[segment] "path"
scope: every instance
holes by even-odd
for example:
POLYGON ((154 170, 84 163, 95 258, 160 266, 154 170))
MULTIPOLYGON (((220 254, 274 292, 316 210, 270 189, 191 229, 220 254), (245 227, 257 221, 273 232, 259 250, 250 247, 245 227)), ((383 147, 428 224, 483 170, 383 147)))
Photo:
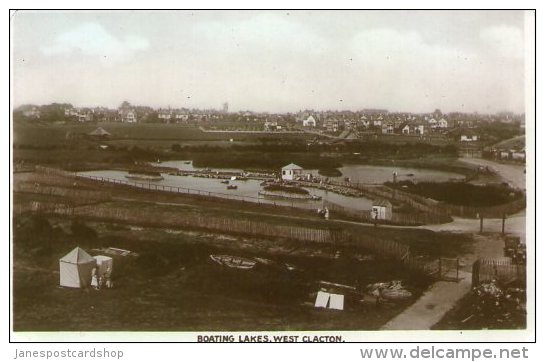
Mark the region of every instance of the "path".
POLYGON ((498 174, 507 182, 513 186, 520 189, 525 190, 526 188, 526 176, 524 172, 525 168, 525 165, 509 164, 499 163, 494 161, 477 158, 461 158, 460 160, 466 163, 479 166, 487 167, 492 170, 498 174))
MULTIPOLYGON (((462 257, 466 262, 460 273, 461 280, 457 283, 453 282, 441 281, 435 283, 413 304, 383 326, 381 330, 428 330, 441 320, 446 313, 454 307, 458 301, 471 291, 471 285, 472 281, 471 268, 473 261, 480 257, 491 258, 503 256, 503 244, 496 234, 491 236, 483 235, 474 235, 476 241, 472 253, 462 257)), ((524 166, 508 164, 501 164, 483 159, 465 158, 462 161, 475 165, 488 167, 513 186, 522 189, 526 188, 525 181, 524 166)), ((453 222, 439 225, 427 225, 419 227, 435 231, 464 232, 478 233, 480 220, 454 217, 453 222)), ((505 232, 517 236, 525 243, 526 235, 526 211, 524 210, 516 214, 512 215, 506 220, 505 232)), ((484 219, 483 231, 501 232, 502 219, 484 219)))
POLYGON ((457 283, 453 282, 441 281, 437 282, 430 287, 416 302, 383 326, 380 330, 429 330, 434 325, 440 321, 444 314, 453 308, 457 302, 467 294, 471 289, 471 273, 461 271, 460 276, 461 280, 457 283))

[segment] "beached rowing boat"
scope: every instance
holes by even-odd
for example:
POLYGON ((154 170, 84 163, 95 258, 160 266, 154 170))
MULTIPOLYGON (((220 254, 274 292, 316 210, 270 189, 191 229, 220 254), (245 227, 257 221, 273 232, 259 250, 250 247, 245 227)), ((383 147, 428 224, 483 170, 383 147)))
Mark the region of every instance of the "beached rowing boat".
POLYGON ((254 268, 257 262, 254 260, 236 256, 226 255, 210 255, 210 258, 215 262, 223 266, 226 266, 231 268, 242 269, 246 270, 254 268))

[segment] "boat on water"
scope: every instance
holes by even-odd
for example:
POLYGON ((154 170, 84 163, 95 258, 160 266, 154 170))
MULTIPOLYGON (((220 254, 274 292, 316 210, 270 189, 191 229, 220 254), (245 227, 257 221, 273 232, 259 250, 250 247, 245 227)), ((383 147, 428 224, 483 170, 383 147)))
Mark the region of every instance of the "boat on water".
POLYGON ((312 195, 312 200, 318 201, 322 199, 322 197, 317 195, 312 195))
POLYGON ((227 188, 229 190, 234 190, 238 189, 238 186, 236 185, 228 185, 227 188))
POLYGON ((184 164, 191 164, 191 161, 184 161, 184 164))
POLYGON ((139 172, 129 171, 129 174, 124 177, 130 180, 151 181, 160 181, 164 179, 164 177, 158 172, 139 172))
POLYGON ((256 260, 236 256, 226 255, 209 255, 212 260, 220 265, 225 266, 231 268, 247 270, 254 268, 257 262, 256 260))
POLYGON ((229 184, 229 180, 222 180, 221 183, 224 184, 229 184))

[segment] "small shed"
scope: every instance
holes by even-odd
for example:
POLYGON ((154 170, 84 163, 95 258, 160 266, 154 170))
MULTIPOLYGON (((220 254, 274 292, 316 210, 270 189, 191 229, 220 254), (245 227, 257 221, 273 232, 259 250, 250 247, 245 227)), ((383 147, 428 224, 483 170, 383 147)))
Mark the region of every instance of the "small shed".
POLYGON ((392 203, 387 200, 375 200, 372 205, 372 209, 371 214, 372 218, 378 220, 391 220, 392 218, 392 203))
POLYGON ((299 176, 303 175, 304 169, 301 167, 293 163, 290 164, 285 166, 281 168, 282 174, 282 180, 293 180, 298 176, 299 176))
POLYGON ((91 283, 92 275, 92 271, 96 266, 96 260, 84 250, 78 247, 74 249, 59 260, 60 286, 76 288, 88 287, 91 283))
POLYGON ((96 261, 97 273, 97 274, 100 278, 106 274, 111 275, 113 268, 113 259, 110 257, 102 255, 93 256, 96 261))

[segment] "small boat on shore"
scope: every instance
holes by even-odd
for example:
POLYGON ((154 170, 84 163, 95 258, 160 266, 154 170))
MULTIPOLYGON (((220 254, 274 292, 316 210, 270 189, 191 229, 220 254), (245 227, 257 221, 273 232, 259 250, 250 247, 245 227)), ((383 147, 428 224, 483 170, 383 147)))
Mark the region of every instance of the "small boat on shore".
POLYGON ((241 257, 228 255, 210 255, 211 260, 212 260, 220 265, 225 266, 231 268, 247 270, 254 268, 257 262, 256 260, 249 259, 241 257))

